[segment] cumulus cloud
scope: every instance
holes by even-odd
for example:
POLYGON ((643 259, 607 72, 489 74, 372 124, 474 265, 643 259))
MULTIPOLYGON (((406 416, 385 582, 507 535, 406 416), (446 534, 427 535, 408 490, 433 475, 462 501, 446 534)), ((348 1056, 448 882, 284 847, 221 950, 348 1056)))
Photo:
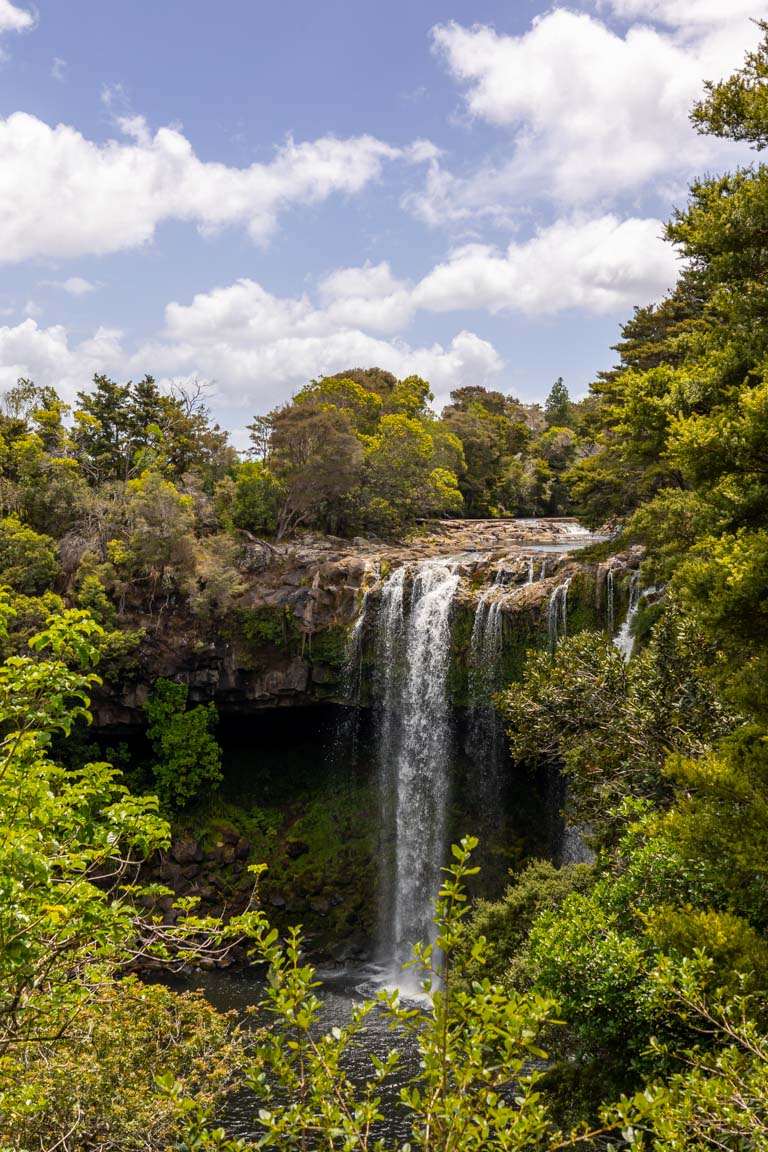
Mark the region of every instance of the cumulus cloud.
POLYGON ((414 307, 410 283, 395 278, 387 261, 376 265, 367 264, 363 267, 340 269, 325 278, 320 285, 320 296, 325 306, 327 316, 335 323, 364 328, 378 332, 395 332, 403 329, 413 317, 414 307))
POLYGON ((66 400, 72 400, 78 390, 88 387, 94 373, 121 370, 123 352, 120 339, 121 333, 107 329, 98 329, 93 336, 79 343, 73 343, 63 325, 39 326, 36 319, 29 318, 14 326, 0 326, 0 391, 12 387, 20 377, 30 378, 40 385, 55 386, 66 400))
POLYGON ((326 279, 323 289, 327 302, 326 307, 314 305, 307 297, 276 298, 255 281, 244 279, 234 284, 195 296, 189 305, 170 303, 166 309, 166 325, 162 339, 152 346, 153 359, 164 373, 197 373, 213 379, 233 397, 245 389, 270 388, 270 400, 286 394, 286 386, 294 386, 319 375, 328 375, 351 365, 379 364, 399 375, 416 372, 431 380, 438 391, 447 392, 463 380, 484 381, 501 369, 501 359, 493 346, 473 333, 461 330, 447 346, 437 343, 421 348, 397 339, 386 340, 348 322, 335 308, 336 302, 364 299, 364 295, 344 296, 350 290, 365 291, 354 279, 373 289, 370 306, 385 287, 388 270, 364 268, 337 274, 338 297, 326 279))
MULTIPOLYGON (((7 0, 0 0, 0 37, 11 32, 23 32, 31 29, 35 23, 35 18, 29 11, 21 8, 7 0)), ((4 63, 7 59, 7 53, 0 43, 0 63, 4 63)))
POLYGON ((504 252, 482 244, 467 245, 455 250, 447 261, 436 266, 415 288, 413 298, 416 307, 437 311, 482 308, 494 313, 515 311, 530 315, 547 315, 573 308, 596 314, 624 311, 635 303, 653 300, 674 284, 677 263, 672 249, 661 241, 662 224, 656 219, 621 219, 609 214, 593 219, 560 220, 523 242, 512 242, 504 252))
POLYGON ((437 312, 483 309, 493 314, 517 312, 526 315, 552 315, 572 308, 590 314, 622 313, 634 304, 657 298, 673 285, 678 267, 673 249, 661 239, 664 225, 654 218, 620 218, 612 213, 594 217, 568 217, 536 231, 529 239, 511 242, 505 250, 479 243, 460 246, 417 283, 396 279, 387 263, 338 270, 320 283, 323 311, 311 311, 312 322, 340 321, 363 327, 394 331, 408 323, 418 311, 437 312))
POLYGON ((0 0, 0 34, 12 31, 20 31, 27 30, 33 27, 35 22, 34 18, 30 12, 20 8, 9 0, 0 0))
POLYGON ((397 339, 387 339, 346 324, 305 297, 276 297, 253 280, 242 280, 195 296, 189 304, 170 303, 165 310, 165 329, 155 338, 129 349, 122 332, 102 327, 89 339, 76 344, 63 326, 40 327, 34 319, 0 329, 0 389, 9 387, 22 375, 59 388, 66 399, 73 400, 76 391, 87 386, 94 372, 115 373, 121 378, 150 371, 160 379, 197 377, 214 383, 216 410, 239 409, 251 414, 285 400, 295 388, 320 375, 328 375, 350 366, 377 364, 401 376, 416 372, 431 381, 437 393, 444 397, 462 383, 489 381, 503 366, 495 347, 472 332, 460 330, 447 345, 436 343, 422 346, 397 339))
POLYGON ((499 153, 468 176, 445 171, 438 157, 432 160, 424 189, 405 198, 404 205, 428 223, 445 223, 488 214, 505 221, 529 197, 544 195, 570 207, 594 203, 690 176, 728 153, 729 145, 698 136, 689 123, 689 109, 702 92, 703 80, 727 74, 741 63, 745 48, 755 43, 760 33, 746 17, 768 14, 767 0, 735 0, 727 6, 716 0, 595 0, 599 13, 632 22, 628 28, 616 31, 595 13, 556 8, 537 18, 523 35, 505 35, 483 24, 467 27, 454 22, 436 26, 432 32, 433 48, 462 89, 467 115, 504 129, 508 136, 499 153))
POLYGON ((119 123, 124 138, 97 144, 66 124, 53 127, 34 116, 20 111, 0 121, 0 261, 15 262, 34 257, 58 258, 110 253, 148 243, 161 221, 172 219, 192 221, 205 233, 230 225, 244 225, 253 241, 264 243, 275 229, 279 213, 291 205, 317 203, 336 193, 355 195, 379 176, 383 163, 394 158, 419 161, 424 151, 400 150, 367 135, 344 139, 327 136, 301 144, 289 139, 269 162, 238 168, 200 160, 179 128, 163 127, 153 134, 142 117, 123 117, 119 123))
POLYGON ((728 0, 727 5, 721 0, 598 0, 597 9, 611 9, 615 15, 625 19, 659 22, 675 27, 693 26, 706 27, 728 23, 738 19, 747 20, 763 16, 766 6, 759 0, 728 0))

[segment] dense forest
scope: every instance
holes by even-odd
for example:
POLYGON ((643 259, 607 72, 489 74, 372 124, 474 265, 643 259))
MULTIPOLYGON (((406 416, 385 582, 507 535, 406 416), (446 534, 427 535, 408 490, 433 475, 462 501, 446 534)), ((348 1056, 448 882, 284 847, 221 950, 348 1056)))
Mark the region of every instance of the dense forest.
MULTIPOLYGON (((421 518, 570 514, 619 534, 597 551, 642 544, 641 586, 656 589, 636 615, 637 651, 629 663, 605 635, 584 630, 529 658, 522 679, 497 696, 515 760, 555 765, 568 777, 568 813, 596 853, 593 865, 531 861, 515 872, 501 901, 468 904, 463 883, 472 874, 471 839, 456 847, 437 908, 438 943, 417 953, 434 980, 427 1011, 384 991, 379 1006, 421 1048, 421 1072, 402 1089, 415 1126, 411 1146, 432 1150, 594 1148, 753 1152, 768 1146, 768 312, 766 228, 768 167, 758 164, 701 179, 666 228, 682 262, 679 283, 662 302, 638 308, 622 329, 617 366, 599 376, 586 400, 574 404, 559 380, 542 409, 479 387, 463 386, 438 418, 426 381, 371 368, 318 379, 251 425, 253 452, 238 457, 196 393, 162 394, 151 378, 123 386, 99 376, 71 414, 53 392, 23 380, 4 397, 0 429, 0 572, 5 663, 0 670, 0 1142, 7 1149, 244 1149, 213 1121, 222 1096, 246 1082, 258 1098, 259 1148, 376 1149, 379 1094, 397 1056, 377 1058, 363 1086, 346 1073, 345 1056, 371 1009, 362 1009, 348 1028, 319 1035, 313 977, 296 934, 281 944, 258 903, 230 921, 205 919, 182 897, 172 918, 149 912, 159 891, 139 878, 138 861, 171 842, 169 819, 221 774, 210 709, 185 710, 184 687, 161 681, 148 707, 157 794, 131 794, 111 766, 80 761, 66 741, 85 721, 98 675, 118 678, 136 656, 146 618, 191 612, 204 636, 232 620, 245 589, 243 556, 253 538, 276 541, 305 532, 388 538, 406 535, 421 518), (212 962, 243 939, 270 973, 266 1008, 250 1032, 213 1011, 201 997, 137 979, 141 964, 178 969, 212 962)), ((764 42, 734 77, 711 85, 691 115, 698 131, 764 148, 768 142, 768 25, 764 42)))

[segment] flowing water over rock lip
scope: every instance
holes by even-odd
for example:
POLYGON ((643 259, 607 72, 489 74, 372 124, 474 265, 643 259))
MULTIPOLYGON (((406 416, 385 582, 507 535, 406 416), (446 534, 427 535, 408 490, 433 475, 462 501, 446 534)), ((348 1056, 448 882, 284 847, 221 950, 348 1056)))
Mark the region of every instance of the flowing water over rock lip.
POLYGON ((618 648, 625 660, 629 661, 632 655, 634 647, 634 638, 632 634, 632 625, 639 606, 640 596, 640 574, 638 570, 632 573, 630 584, 629 603, 625 619, 613 640, 614 645, 618 648))

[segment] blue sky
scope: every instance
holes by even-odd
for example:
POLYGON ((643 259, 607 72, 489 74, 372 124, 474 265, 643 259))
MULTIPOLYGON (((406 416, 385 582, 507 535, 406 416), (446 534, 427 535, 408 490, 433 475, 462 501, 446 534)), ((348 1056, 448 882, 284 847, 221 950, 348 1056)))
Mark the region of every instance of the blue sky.
POLYGON ((659 238, 663 221, 694 175, 743 161, 738 149, 695 135, 686 114, 704 79, 728 74, 759 35, 749 18, 768 15, 768 4, 749 0, 587 0, 551 9, 537 2, 326 3, 177 0, 0 2, 0 388, 23 375, 58 386, 68 400, 99 370, 121 380, 150 372, 164 382, 194 378, 208 382, 210 406, 241 443, 243 426, 313 376, 376 363, 402 376, 415 371, 431 380, 440 404, 457 385, 482 383, 540 401, 559 374, 576 396, 613 359, 609 348, 633 306, 659 297, 675 278, 675 256, 659 238))

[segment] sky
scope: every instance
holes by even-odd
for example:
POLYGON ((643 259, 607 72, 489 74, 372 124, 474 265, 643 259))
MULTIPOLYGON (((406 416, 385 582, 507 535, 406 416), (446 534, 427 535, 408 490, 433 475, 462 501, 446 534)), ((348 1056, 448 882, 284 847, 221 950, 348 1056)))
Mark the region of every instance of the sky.
POLYGON ((24 376, 56 387, 69 403, 99 371, 120 382, 150 373, 162 383, 202 381, 213 413, 244 447, 248 421, 284 401, 308 380, 352 367, 378 366, 431 381, 438 409, 456 386, 481 384, 541 402, 559 375, 575 398, 616 358, 610 350, 633 307, 661 298, 674 282, 679 259, 662 237, 664 223, 694 177, 750 161, 743 147, 699 136, 687 116, 705 81, 729 75, 760 38, 754 19, 768 16, 768 0, 580 0, 552 8, 533 0, 324 1, 206 0, 0 0, 0 391, 24 376))

